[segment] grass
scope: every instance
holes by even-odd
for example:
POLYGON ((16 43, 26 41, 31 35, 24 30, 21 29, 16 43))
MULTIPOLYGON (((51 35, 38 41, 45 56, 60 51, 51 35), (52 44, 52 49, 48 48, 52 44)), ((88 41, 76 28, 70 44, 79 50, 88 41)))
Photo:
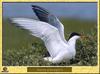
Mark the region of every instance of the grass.
POLYGON ((70 62, 69 63, 63 62, 62 62, 59 64, 53 64, 49 62, 44 61, 43 58, 46 55, 44 55, 47 51, 47 50, 44 45, 44 43, 40 39, 33 36, 29 35, 27 31, 16 27, 13 25, 12 24, 9 20, 10 19, 3 19, 3 60, 2 58, 3 62, 3 66, 64 66, 68 65, 75 66, 93 66, 97 65, 97 34, 96 21, 85 20, 73 19, 62 19, 61 21, 63 22, 65 29, 65 36, 67 40, 68 38, 68 37, 71 32, 75 32, 84 33, 84 35, 88 36, 88 39, 86 39, 82 40, 82 39, 77 41, 76 48, 76 55, 74 60, 70 60, 70 62), (33 44, 34 46, 34 47, 32 46, 33 44))

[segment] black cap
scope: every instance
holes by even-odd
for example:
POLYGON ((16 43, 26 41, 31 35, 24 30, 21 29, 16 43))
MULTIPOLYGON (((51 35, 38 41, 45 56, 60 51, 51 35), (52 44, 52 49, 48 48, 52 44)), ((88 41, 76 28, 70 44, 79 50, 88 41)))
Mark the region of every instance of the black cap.
POLYGON ((75 32, 74 32, 72 33, 71 33, 68 40, 74 36, 81 36, 81 35, 75 32))

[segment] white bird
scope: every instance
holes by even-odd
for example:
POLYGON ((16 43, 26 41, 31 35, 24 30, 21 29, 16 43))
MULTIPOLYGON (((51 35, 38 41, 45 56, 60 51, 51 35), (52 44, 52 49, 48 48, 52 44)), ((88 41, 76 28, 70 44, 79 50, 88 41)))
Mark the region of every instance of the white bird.
POLYGON ((81 35, 77 33, 73 32, 70 36, 68 41, 65 40, 64 33, 64 29, 63 24, 59 21, 57 17, 52 14, 45 9, 35 5, 32 5, 32 8, 35 13, 39 19, 40 20, 36 20, 27 18, 13 18, 11 19, 13 23, 16 23, 16 25, 28 30, 29 30, 32 35, 38 37, 43 40, 48 52, 49 52, 50 56, 51 57, 44 57, 44 60, 54 63, 59 63, 63 61, 64 60, 66 60, 66 62, 75 57, 76 53, 75 47, 76 41, 76 40, 80 38, 81 35))

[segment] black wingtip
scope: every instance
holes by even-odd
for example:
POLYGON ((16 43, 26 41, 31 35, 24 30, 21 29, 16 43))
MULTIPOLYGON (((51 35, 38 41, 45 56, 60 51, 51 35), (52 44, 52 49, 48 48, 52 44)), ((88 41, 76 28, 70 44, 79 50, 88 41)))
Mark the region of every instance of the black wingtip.
POLYGON ((46 11, 46 9, 36 5, 32 5, 33 12, 34 11, 37 15, 40 11, 43 15, 44 14, 48 15, 49 13, 47 9, 46 11))
POLYGON ((37 5, 31 5, 33 8, 38 7, 37 5))
POLYGON ((35 5, 31 5, 33 9, 34 8, 42 8, 39 6, 35 5))

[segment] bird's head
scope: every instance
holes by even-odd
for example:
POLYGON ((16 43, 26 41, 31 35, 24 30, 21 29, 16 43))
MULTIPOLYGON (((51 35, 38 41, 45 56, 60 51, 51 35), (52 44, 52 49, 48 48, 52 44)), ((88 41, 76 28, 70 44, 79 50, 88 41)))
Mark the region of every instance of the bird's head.
POLYGON ((81 34, 74 32, 72 33, 71 33, 68 40, 72 38, 77 39, 82 38, 80 39, 88 38, 82 34, 81 34))
POLYGON ((72 33, 71 33, 68 40, 72 38, 77 39, 79 39, 81 36, 81 34, 74 32, 72 33))

